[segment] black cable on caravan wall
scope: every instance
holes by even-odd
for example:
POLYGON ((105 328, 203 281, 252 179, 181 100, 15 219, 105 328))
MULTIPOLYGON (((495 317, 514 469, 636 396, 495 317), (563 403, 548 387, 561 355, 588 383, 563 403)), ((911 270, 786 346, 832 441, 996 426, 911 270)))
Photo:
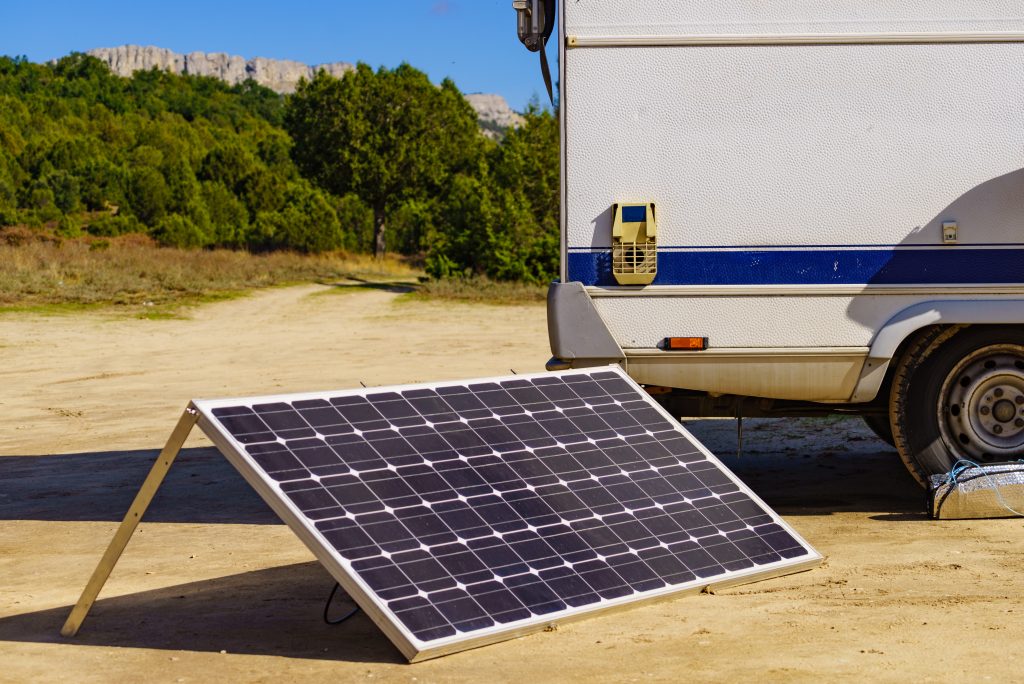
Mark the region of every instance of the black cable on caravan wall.
POLYGON ((517 13, 517 29, 519 40, 532 52, 539 52, 542 74, 549 99, 554 106, 552 79, 549 64, 545 49, 554 27, 557 10, 557 0, 513 0, 513 6, 517 13))

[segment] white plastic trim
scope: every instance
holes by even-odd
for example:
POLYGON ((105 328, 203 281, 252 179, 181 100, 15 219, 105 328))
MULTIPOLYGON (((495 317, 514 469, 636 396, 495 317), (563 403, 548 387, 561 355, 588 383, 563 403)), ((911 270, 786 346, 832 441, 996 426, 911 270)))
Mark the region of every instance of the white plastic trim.
POLYGON ((879 331, 871 345, 869 356, 850 401, 856 403, 869 402, 876 398, 889 367, 900 345, 914 332, 930 325, 1024 325, 1024 300, 971 300, 926 302, 907 308, 895 316, 879 331))
POLYGON ((893 33, 809 33, 787 34, 735 34, 662 36, 654 35, 620 36, 580 36, 568 35, 566 43, 569 48, 617 47, 702 46, 803 45, 937 44, 992 43, 1013 43, 1024 42, 1024 32, 897 32, 893 33))
POLYGON ((914 332, 926 326, 938 324, 1013 324, 1024 325, 1024 300, 964 300, 959 301, 939 301, 925 302, 911 307, 901 312, 891 319, 879 332, 871 345, 870 358, 892 359, 901 343, 914 332))

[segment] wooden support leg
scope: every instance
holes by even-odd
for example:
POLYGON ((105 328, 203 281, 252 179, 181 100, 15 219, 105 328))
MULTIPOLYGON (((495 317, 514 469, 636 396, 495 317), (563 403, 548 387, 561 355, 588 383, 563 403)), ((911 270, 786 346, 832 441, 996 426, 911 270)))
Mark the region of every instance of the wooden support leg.
POLYGON ((61 630, 61 634, 66 637, 72 637, 77 633, 97 597, 130 540, 141 519, 192 429, 198 420, 198 412, 190 405, 182 415, 167 442, 146 478, 114 536, 61 630))

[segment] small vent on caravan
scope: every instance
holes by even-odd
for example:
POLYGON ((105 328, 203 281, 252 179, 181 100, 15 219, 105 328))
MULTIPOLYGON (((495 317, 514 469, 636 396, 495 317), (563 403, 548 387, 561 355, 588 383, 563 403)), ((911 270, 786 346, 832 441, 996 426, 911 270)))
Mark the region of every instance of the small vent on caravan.
POLYGON ((647 285, 653 282, 657 273, 656 225, 655 204, 619 204, 613 205, 614 222, 612 232, 612 268, 615 279, 621 285, 647 285))

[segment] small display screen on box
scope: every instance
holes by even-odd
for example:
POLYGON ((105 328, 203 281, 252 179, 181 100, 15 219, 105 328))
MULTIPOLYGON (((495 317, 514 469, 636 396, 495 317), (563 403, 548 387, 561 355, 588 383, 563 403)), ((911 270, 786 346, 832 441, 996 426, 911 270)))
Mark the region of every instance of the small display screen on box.
POLYGON ((626 223, 632 223, 643 222, 647 220, 647 206, 624 206, 622 209, 622 221, 626 223))

